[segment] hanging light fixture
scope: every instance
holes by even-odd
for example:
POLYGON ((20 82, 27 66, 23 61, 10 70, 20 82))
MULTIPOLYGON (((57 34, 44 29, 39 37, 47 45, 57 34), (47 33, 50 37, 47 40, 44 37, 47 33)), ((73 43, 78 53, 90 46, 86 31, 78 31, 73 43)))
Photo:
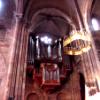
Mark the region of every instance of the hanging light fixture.
POLYGON ((65 49, 64 50, 65 54, 72 55, 79 55, 90 50, 92 45, 91 44, 91 38, 88 33, 87 35, 85 31, 75 31, 77 30, 73 31, 72 35, 71 35, 63 41, 63 45, 65 49), (80 41, 79 45, 76 45, 76 47, 71 47, 73 46, 69 47, 67 46, 73 42, 76 42, 77 39, 79 43, 80 41))

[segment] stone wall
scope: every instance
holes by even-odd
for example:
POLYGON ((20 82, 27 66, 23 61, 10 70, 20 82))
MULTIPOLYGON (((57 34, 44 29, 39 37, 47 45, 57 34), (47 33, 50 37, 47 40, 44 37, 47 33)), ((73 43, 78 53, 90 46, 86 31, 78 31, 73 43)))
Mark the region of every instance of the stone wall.
POLYGON ((10 29, 8 30, 3 30, 5 31, 1 30, 0 31, 0 100, 5 100, 5 96, 8 90, 8 85, 7 87, 8 83, 8 78, 9 74, 8 76, 9 72, 10 65, 11 63, 12 51, 13 47, 12 49, 13 42, 13 38, 14 34, 13 31, 13 27, 11 31, 10 29))

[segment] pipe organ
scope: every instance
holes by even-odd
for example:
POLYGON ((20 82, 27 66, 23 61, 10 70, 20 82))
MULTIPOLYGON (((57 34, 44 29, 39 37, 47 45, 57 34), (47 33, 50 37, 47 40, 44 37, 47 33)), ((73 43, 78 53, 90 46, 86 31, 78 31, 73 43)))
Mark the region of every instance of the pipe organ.
POLYGON ((73 31, 73 32, 70 36, 65 39, 63 36, 63 38, 49 39, 46 35, 45 37, 37 36, 30 35, 29 38, 28 55, 28 66, 32 65, 30 66, 33 68, 31 68, 33 72, 32 76, 35 81, 41 86, 42 86, 42 88, 46 90, 50 90, 54 89, 54 88, 62 85, 65 79, 66 80, 68 78, 73 69, 73 63, 72 58, 70 61, 71 56, 81 55, 82 54, 89 51, 91 48, 91 37, 84 32, 78 31, 73 31))
POLYGON ((33 75, 32 76, 35 81, 41 86, 45 89, 48 90, 49 90, 61 85, 62 84, 65 79, 66 81, 66 77, 70 76, 69 75, 68 73, 70 73, 72 69, 71 68, 73 67, 70 67, 70 61, 67 62, 67 65, 64 60, 69 59, 69 56, 65 56, 64 58, 63 45, 63 40, 62 38, 54 40, 52 44, 46 44, 41 41, 39 36, 34 36, 36 37, 30 36, 29 38, 28 53, 28 61, 27 59, 28 65, 29 68, 31 64, 31 68, 33 72, 33 75))
POLYGON ((40 41, 39 37, 37 36, 35 37, 35 41, 30 35, 29 39, 28 52, 28 60, 26 60, 30 63, 34 63, 35 58, 36 59, 38 60, 41 59, 45 59, 43 58, 48 59, 54 59, 59 61, 57 62, 62 61, 63 57, 63 44, 61 39, 58 39, 57 42, 56 42, 53 44, 44 44, 41 42, 40 41))
POLYGON ((33 37, 29 37, 28 50, 28 56, 27 61, 29 64, 33 64, 34 62, 34 48, 35 44, 32 38, 33 37))

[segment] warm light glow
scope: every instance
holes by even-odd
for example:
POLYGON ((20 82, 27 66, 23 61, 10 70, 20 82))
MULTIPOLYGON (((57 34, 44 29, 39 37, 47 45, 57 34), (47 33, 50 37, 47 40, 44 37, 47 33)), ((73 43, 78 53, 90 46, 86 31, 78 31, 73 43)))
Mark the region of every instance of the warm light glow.
POLYGON ((69 49, 71 50, 66 49, 64 52, 65 54, 74 55, 80 55, 84 53, 89 51, 91 49, 91 45, 88 45, 84 47, 79 50, 69 49))
POLYGON ((46 44, 51 44, 52 43, 52 39, 47 36, 43 36, 45 37, 41 37, 41 41, 45 43, 46 44))
POLYGON ((63 45, 65 46, 76 40, 80 40, 78 39, 86 41, 91 41, 91 37, 87 34, 84 35, 84 32, 78 31, 74 32, 73 33, 73 34, 68 37, 68 38, 64 40, 63 45))
POLYGON ((85 100, 100 100, 100 92, 95 92, 97 93, 91 96, 90 97, 89 92, 90 88, 85 85, 85 91, 86 89, 85 93, 86 97, 85 95, 85 100))
POLYGON ((100 100, 100 93, 96 93, 96 94, 92 96, 88 96, 88 99, 86 100, 100 100))
POLYGON ((100 30, 98 20, 94 18, 92 20, 92 24, 94 31, 96 31, 100 30))
MULTIPOLYGON (((85 34, 85 31, 73 31, 71 35, 63 41, 63 46, 65 47, 72 42, 76 40, 80 40, 78 41, 82 40, 85 42, 83 43, 88 42, 87 45, 86 45, 83 47, 79 48, 79 51, 76 46, 76 48, 72 48, 68 49, 70 48, 66 49, 65 48, 65 52, 64 50, 65 54, 74 55, 81 55, 83 53, 88 52, 91 48, 91 38, 89 34, 85 34)), ((79 47, 79 46, 78 45, 78 47, 79 47)))
POLYGON ((100 93, 96 93, 95 95, 91 96, 89 96, 89 100, 100 100, 100 93))

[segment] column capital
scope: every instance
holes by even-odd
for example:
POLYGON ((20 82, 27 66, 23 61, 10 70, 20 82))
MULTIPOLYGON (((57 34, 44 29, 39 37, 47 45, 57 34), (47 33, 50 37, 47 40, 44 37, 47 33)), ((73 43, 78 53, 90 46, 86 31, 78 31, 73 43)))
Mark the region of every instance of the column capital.
POLYGON ((20 20, 21 19, 22 19, 23 14, 21 13, 19 13, 15 12, 14 14, 15 18, 20 20))

